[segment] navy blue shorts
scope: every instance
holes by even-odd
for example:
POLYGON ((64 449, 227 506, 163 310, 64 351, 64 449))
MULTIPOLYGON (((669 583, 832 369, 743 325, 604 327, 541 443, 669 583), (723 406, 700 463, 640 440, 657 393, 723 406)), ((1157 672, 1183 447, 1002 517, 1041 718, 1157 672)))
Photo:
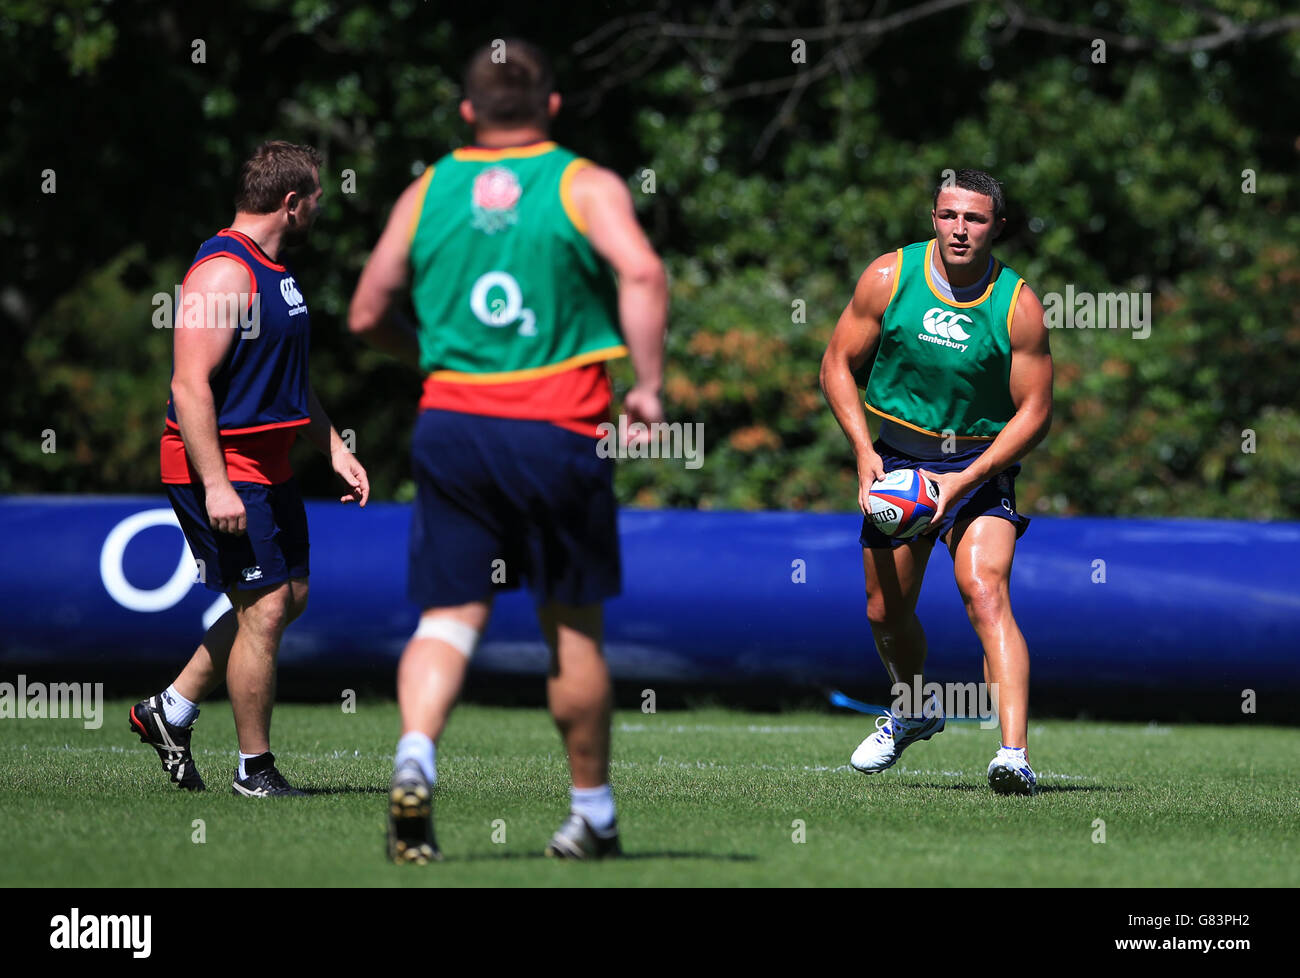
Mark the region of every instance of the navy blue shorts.
POLYGON ((542 421, 504 419, 428 408, 420 413, 413 436, 412 459, 417 492, 411 527, 408 595, 422 610, 488 599, 496 591, 518 588, 525 581, 538 604, 588 605, 620 594, 621 574, 612 460, 596 455, 597 440, 542 421))
POLYGON ((218 532, 211 527, 205 505, 205 491, 201 484, 166 484, 167 493, 194 558, 199 564, 200 578, 208 589, 223 593, 233 589, 251 590, 309 577, 309 540, 305 509, 296 478, 275 485, 238 481, 232 483, 246 510, 246 534, 236 535, 218 532))
MULTIPOLYGON (((936 534, 929 528, 918 538, 942 539, 957 521, 985 515, 1006 519, 1015 525, 1017 539, 1022 536, 1031 520, 1017 512, 1014 482, 1022 466, 1016 463, 990 479, 974 487, 954 505, 948 508, 939 524, 941 530, 936 534)), ((872 446, 881 458, 886 473, 896 469, 923 469, 932 473, 963 471, 986 451, 991 442, 983 442, 971 448, 937 459, 923 459, 899 452, 878 438, 872 446)), ((895 549, 911 541, 887 536, 875 527, 865 517, 859 543, 865 548, 895 549)))

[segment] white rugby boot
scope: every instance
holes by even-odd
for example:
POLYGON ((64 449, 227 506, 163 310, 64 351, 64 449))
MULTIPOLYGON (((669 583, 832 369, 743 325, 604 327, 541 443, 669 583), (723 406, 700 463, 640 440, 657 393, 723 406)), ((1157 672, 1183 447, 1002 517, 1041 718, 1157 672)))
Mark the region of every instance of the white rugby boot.
POLYGON ((930 716, 911 719, 887 715, 877 719, 875 732, 864 740, 853 753, 850 762, 855 769, 865 774, 877 773, 886 770, 894 764, 907 746, 918 740, 927 740, 944 729, 945 719, 937 697, 931 697, 930 716))
POLYGON ((993 791, 1000 794, 1033 795, 1038 791, 1036 777, 1027 761, 1023 749, 1018 750, 1001 746, 989 766, 987 774, 990 786, 993 791))

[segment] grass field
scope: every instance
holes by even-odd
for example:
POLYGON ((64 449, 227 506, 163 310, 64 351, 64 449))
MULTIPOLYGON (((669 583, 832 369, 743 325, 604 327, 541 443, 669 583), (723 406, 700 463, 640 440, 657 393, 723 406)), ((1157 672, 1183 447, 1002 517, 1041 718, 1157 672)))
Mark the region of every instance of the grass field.
POLYGON ((908 750, 898 768, 868 779, 847 767, 848 755, 873 726, 870 717, 814 712, 771 714, 715 709, 616 715, 614 782, 627 859, 594 865, 556 864, 539 854, 567 808, 567 770, 556 733, 542 710, 465 706, 458 710, 440 748, 436 830, 447 861, 426 867, 393 867, 383 860, 385 792, 398 725, 395 703, 363 700, 352 715, 333 705, 280 705, 275 714, 274 742, 282 771, 312 798, 254 801, 230 795, 234 734, 228 704, 210 703, 196 727, 195 757, 211 789, 200 795, 182 794, 168 784, 154 753, 128 732, 123 700, 108 704, 102 729, 86 731, 79 720, 7 720, 0 723, 0 880, 4 886, 465 886, 709 886, 1300 886, 1300 730, 1246 726, 1151 726, 1068 721, 1033 722, 1030 755, 1043 788, 1035 799, 993 796, 984 778, 998 733, 962 723, 908 750), (206 842, 192 841, 201 818, 206 842), (806 841, 795 842, 798 820, 806 841))

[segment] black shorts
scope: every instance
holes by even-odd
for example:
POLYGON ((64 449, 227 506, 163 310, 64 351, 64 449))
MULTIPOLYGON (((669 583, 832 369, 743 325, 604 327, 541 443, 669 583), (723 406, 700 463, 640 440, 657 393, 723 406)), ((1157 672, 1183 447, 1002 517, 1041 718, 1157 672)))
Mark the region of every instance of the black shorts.
POLYGON ((539 604, 555 602, 577 606, 596 603, 620 594, 621 578, 616 505, 612 487, 613 461, 597 456, 597 440, 542 421, 496 418, 428 408, 420 413, 413 436, 412 459, 417 492, 411 527, 408 595, 422 610, 488 599, 495 591, 518 588, 524 581, 539 604))
POLYGON ((211 527, 206 509, 204 486, 191 483, 166 485, 167 493, 199 570, 199 578, 209 590, 225 593, 233 589, 251 590, 283 583, 291 579, 307 578, 309 574, 309 542, 306 515, 296 478, 275 485, 238 481, 232 483, 246 510, 246 534, 236 535, 218 532, 211 527))

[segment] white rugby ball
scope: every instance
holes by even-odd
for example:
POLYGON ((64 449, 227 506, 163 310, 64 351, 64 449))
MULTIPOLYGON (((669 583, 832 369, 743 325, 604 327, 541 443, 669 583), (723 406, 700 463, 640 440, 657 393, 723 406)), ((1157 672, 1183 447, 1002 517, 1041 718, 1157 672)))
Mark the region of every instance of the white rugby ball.
POLYGON ((939 489, 934 480, 922 477, 915 469, 895 469, 873 483, 869 492, 869 505, 868 518, 875 527, 887 536, 902 539, 911 539, 926 529, 937 508, 939 489))

